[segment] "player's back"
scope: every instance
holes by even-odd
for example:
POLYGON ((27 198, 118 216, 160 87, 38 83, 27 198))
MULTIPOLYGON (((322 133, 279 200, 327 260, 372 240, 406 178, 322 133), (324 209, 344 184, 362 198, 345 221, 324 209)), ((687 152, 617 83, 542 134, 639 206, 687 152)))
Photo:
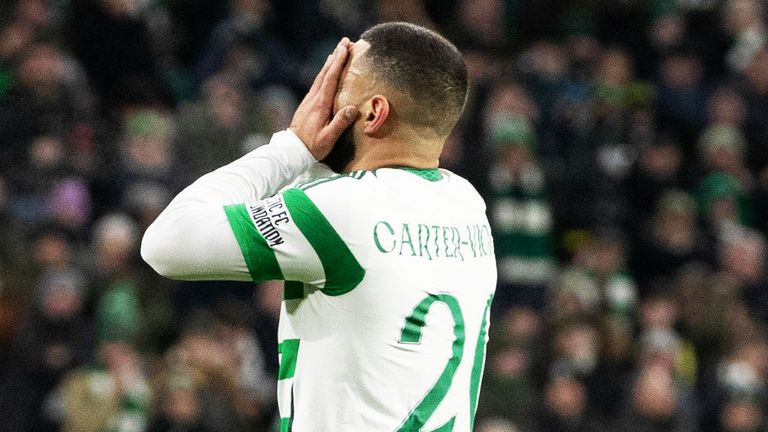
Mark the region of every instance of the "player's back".
POLYGON ((280 324, 281 360, 279 390, 280 408, 284 429, 296 431, 470 431, 484 359, 489 307, 497 278, 491 236, 482 199, 466 180, 445 170, 414 170, 402 168, 385 168, 319 180, 282 193, 292 218, 313 219, 314 228, 303 233, 316 252, 310 259, 317 259, 323 271, 303 279, 306 283, 287 282, 280 324), (327 224, 317 222, 318 216, 298 210, 302 200, 309 200, 327 224))

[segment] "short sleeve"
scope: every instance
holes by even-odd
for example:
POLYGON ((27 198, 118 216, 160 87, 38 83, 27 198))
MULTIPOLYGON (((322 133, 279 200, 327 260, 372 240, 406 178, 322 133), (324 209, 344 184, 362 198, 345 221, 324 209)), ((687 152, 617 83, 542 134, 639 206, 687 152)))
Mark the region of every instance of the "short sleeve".
POLYGON ((225 206, 225 212, 252 278, 256 281, 275 279, 303 282, 315 286, 328 295, 341 295, 355 288, 364 276, 365 272, 345 242, 331 223, 302 189, 289 189, 278 195, 255 203, 225 206))

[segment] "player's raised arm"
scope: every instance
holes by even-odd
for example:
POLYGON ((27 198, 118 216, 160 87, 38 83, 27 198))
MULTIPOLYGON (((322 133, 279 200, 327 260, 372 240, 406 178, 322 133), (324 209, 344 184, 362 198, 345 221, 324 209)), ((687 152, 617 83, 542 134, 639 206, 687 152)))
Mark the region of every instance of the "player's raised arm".
MULTIPOLYGON (((289 130, 276 133, 268 145, 259 148, 229 164, 201 177, 175 197, 147 230, 142 241, 141 254, 145 261, 164 277, 188 280, 228 280, 271 279, 275 274, 268 265, 261 266, 251 260, 261 257, 270 262, 269 250, 260 255, 261 242, 254 243, 251 259, 246 263, 233 230, 231 214, 224 207, 242 203, 253 203, 272 196, 328 154, 341 133, 354 121, 358 111, 352 105, 333 112, 333 103, 340 76, 349 55, 350 41, 344 38, 328 58, 309 91, 297 109, 289 130), (260 269, 264 271, 263 275, 253 274, 260 269)), ((268 249, 268 242, 262 245, 268 249)))

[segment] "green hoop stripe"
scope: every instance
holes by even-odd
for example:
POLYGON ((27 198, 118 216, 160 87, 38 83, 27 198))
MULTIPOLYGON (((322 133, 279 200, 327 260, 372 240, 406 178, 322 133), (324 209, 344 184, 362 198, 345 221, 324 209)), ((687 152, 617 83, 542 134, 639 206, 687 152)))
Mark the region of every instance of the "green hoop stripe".
POLYGON ((473 366, 471 373, 470 390, 470 431, 474 430, 474 423, 479 394, 480 384, 483 372, 485 360, 485 356, 487 325, 489 311, 493 298, 493 293, 489 298, 484 310, 475 350, 473 366))
POLYGON ((363 279, 365 271, 333 227, 302 189, 293 188, 282 193, 284 201, 294 222, 315 251, 320 259, 325 275, 325 285, 322 291, 327 295, 336 296, 344 294, 355 288, 363 279))
POLYGON ((252 279, 256 282, 268 280, 280 280, 284 279, 281 269, 274 253, 253 223, 244 203, 224 206, 224 210, 232 230, 235 236, 252 279))
POLYGON ((291 432, 292 430, 292 423, 293 419, 292 417, 288 417, 286 418, 281 418, 280 421, 280 432, 291 432))
POLYGON ((286 339, 278 344, 278 351, 281 355, 278 374, 278 380, 293 378, 295 374, 296 364, 298 356, 298 352, 300 343, 300 339, 286 339))

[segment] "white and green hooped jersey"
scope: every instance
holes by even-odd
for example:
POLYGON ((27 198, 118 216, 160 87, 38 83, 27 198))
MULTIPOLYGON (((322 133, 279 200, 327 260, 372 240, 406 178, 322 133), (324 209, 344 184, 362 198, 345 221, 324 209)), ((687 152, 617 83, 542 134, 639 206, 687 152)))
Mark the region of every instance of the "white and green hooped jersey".
POLYGON ((261 200, 221 206, 253 280, 286 279, 280 319, 278 396, 281 431, 471 431, 484 363, 490 305, 497 280, 491 233, 482 199, 467 181, 449 171, 434 169, 383 168, 373 171, 359 171, 312 181, 261 200))

